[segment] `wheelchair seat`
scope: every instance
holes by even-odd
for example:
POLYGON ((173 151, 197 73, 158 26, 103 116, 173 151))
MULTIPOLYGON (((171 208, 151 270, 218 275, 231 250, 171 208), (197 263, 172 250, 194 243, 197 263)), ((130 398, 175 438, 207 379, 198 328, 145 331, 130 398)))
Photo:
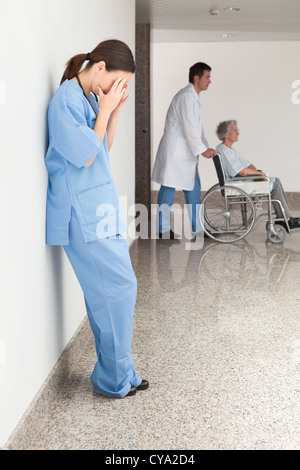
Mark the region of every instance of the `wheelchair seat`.
POLYGON ((228 185, 236 187, 247 193, 250 196, 258 196, 269 195, 270 191, 270 180, 262 181, 257 181, 262 178, 258 175, 238 176, 226 178, 221 157, 217 154, 213 159, 217 174, 220 186, 224 186, 228 185))

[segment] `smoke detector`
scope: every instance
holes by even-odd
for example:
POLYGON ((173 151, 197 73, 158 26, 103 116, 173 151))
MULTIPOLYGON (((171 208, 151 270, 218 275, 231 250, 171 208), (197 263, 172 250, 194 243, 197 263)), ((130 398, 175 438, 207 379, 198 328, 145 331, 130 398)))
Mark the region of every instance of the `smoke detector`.
POLYGON ((214 16, 219 14, 220 12, 220 10, 218 9, 214 9, 214 8, 209 11, 210 15, 214 16))

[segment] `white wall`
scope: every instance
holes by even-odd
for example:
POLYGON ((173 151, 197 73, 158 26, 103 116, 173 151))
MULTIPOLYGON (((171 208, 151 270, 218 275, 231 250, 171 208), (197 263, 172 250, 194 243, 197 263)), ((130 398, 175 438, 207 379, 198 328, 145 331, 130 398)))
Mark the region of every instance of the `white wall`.
MULTIPOLYGON (((279 176, 286 191, 300 191, 300 164, 299 141, 300 105, 300 81, 298 85, 298 91, 292 88, 293 81, 300 80, 299 58, 300 54, 300 42, 183 43, 172 43, 152 42, 152 163, 163 131, 167 109, 174 94, 188 84, 188 71, 191 65, 201 61, 209 64, 212 68, 212 83, 207 91, 201 94, 204 101, 204 127, 210 146, 215 147, 219 142, 215 134, 216 125, 222 120, 237 119, 240 130, 239 142, 235 146, 245 157, 264 170, 271 176, 279 176), (291 102, 293 92, 295 102, 291 102)), ((199 167, 203 189, 207 189, 217 182, 214 167, 211 161, 201 158, 199 167)), ((158 189, 159 185, 153 184, 153 189, 158 189)))
MULTIPOLYGON (((85 310, 81 290, 61 247, 45 247, 45 212, 47 176, 44 160, 47 144, 46 114, 48 103, 58 85, 67 60, 76 53, 88 52, 102 40, 114 38, 123 40, 135 51, 135 0, 0 0, 0 144, 1 166, 0 202, 1 206, 0 258, 0 448, 5 443, 85 315, 85 310)), ((120 194, 128 196, 130 205, 134 202, 134 79, 130 87, 131 98, 121 116, 120 129, 111 153, 112 169, 120 194)))

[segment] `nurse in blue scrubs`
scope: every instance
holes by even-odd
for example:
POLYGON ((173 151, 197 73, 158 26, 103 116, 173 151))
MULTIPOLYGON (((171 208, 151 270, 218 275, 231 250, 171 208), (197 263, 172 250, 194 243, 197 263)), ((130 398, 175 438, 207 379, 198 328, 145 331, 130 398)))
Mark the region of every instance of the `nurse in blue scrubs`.
POLYGON ((76 55, 69 60, 60 85, 50 103, 48 112, 49 146, 46 157, 46 164, 49 176, 47 196, 47 245, 63 245, 84 293, 87 313, 95 339, 97 361, 91 376, 94 392, 105 396, 122 398, 148 388, 149 383, 137 376, 131 354, 133 316, 136 299, 136 279, 132 267, 126 240, 120 234, 126 230, 125 219, 120 207, 118 196, 111 172, 108 153, 112 145, 120 111, 127 99, 128 82, 135 71, 135 63, 130 49, 122 41, 111 40, 100 43, 91 53, 76 55))

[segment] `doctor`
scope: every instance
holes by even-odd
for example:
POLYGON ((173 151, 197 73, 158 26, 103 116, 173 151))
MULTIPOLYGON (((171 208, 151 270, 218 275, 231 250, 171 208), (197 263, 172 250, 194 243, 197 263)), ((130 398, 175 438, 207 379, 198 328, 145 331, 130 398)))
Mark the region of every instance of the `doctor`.
POLYGON ((97 361, 91 377, 94 391, 105 396, 122 398, 148 388, 148 382, 140 378, 136 373, 131 355, 132 324, 136 298, 136 280, 132 267, 126 242, 120 235, 126 228, 119 205, 119 200, 111 172, 108 152, 112 145, 120 111, 127 100, 128 82, 135 71, 135 63, 130 49, 122 41, 111 40, 100 43, 91 53, 76 55, 69 60, 59 88, 52 99, 48 109, 49 143, 46 161, 49 178, 47 197, 47 245, 63 245, 83 291, 88 316, 95 339, 97 361))
POLYGON ((197 166, 199 154, 209 159, 215 156, 215 151, 209 147, 203 131, 203 108, 200 93, 208 88, 211 82, 210 77, 211 67, 204 63, 199 62, 191 67, 189 73, 189 84, 177 93, 173 99, 167 113, 164 133, 160 142, 153 170, 152 180, 162 185, 158 194, 159 216, 159 238, 176 238, 170 227, 170 217, 176 188, 183 190, 188 207, 193 233, 199 233, 202 229, 198 217, 201 200, 201 189, 197 166))

